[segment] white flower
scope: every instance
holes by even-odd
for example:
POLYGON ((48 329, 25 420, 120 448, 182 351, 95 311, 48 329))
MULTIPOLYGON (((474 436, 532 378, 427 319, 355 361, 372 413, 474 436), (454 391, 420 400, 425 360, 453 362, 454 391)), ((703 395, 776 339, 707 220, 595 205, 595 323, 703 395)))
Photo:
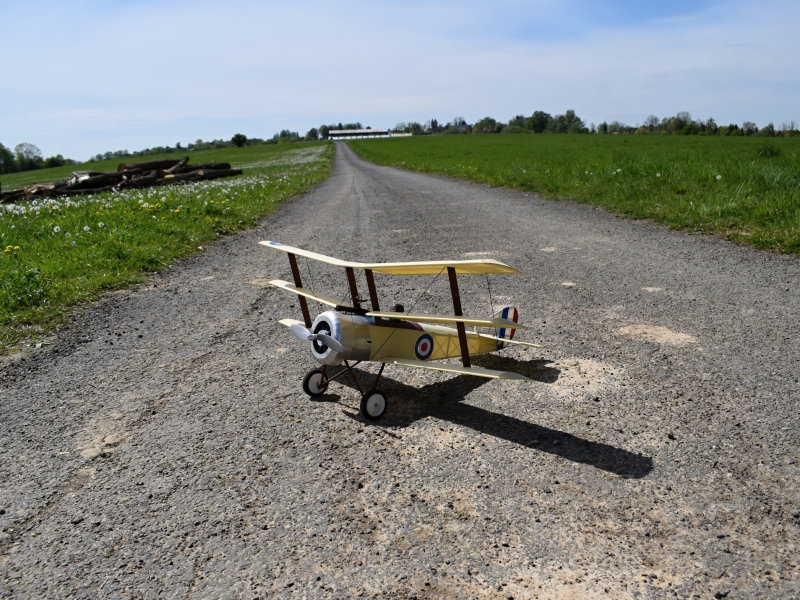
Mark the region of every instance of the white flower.
POLYGON ((104 227, 104 223, 103 222, 99 222, 98 225, 98 227, 102 228, 104 227))
POLYGON ((90 228, 88 225, 83 227, 84 231, 88 233, 89 231, 90 233, 90 228))
POLYGON ((660 172, 659 174, 658 172, 656 175, 657 178, 660 178, 661 176, 660 172))
POLYGON ((65 235, 65 237, 69 238, 70 236, 71 238, 71 235, 68 231, 65 235))
POLYGON ((143 202, 143 207, 146 208, 150 207, 149 206, 149 203, 145 202, 144 204, 143 202))
POLYGON ((58 233, 62 230, 61 229, 59 226, 55 226, 53 230, 55 234, 56 233, 58 233))
POLYGON ((166 201, 166 197, 163 197, 162 196, 161 201, 164 202, 166 201))
POLYGON ((617 171, 617 173, 621 172, 621 169, 617 169, 616 173, 617 171))
POLYGON ((717 175, 716 178, 717 180, 721 180, 722 179, 721 175, 717 175))
POLYGON ((75 241, 72 241, 71 244, 72 246, 76 246, 77 245, 75 241))

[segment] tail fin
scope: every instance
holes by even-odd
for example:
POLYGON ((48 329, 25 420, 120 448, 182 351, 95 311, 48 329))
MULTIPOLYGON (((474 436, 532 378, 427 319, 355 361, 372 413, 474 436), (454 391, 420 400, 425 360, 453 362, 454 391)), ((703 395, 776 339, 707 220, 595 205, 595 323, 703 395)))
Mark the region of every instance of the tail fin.
MULTIPOLYGON (((475 327, 476 332, 501 338, 498 342, 497 350, 504 349, 505 343, 501 340, 512 340, 517 329, 505 328, 475 327)), ((491 316, 494 318, 501 318, 511 320, 517 324, 519 317, 516 307, 506 306, 491 316)))

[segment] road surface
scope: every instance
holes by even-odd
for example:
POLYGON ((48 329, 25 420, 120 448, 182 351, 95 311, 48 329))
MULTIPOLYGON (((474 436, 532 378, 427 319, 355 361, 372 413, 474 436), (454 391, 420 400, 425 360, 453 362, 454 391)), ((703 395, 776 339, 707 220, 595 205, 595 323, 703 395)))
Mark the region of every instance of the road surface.
MULTIPOLYGON (((333 176, 311 192, 288 203, 256 229, 228 238, 127 291, 115 293, 88 308, 36 355, 7 358, 0 374, 0 597, 353 598, 705 597, 793 597, 800 591, 799 363, 800 271, 799 260, 611 215, 591 207, 369 164, 338 143, 333 176), (520 268, 520 276, 485 278, 460 278, 465 314, 488 315, 503 304, 516 305, 529 328, 517 338, 547 346, 540 350, 509 349, 474 363, 527 374, 534 382, 496 381, 388 366, 382 386, 390 400, 383 420, 368 424, 358 415, 359 395, 350 385, 332 385, 329 394, 312 401, 300 390, 302 377, 313 365, 309 351, 276 320, 300 315, 295 297, 263 285, 267 278, 291 278, 286 256, 256 244, 267 238, 351 260, 388 261, 490 257, 520 268)), ((450 312, 447 279, 377 277, 383 307, 399 301, 417 311, 450 312)), ((319 292, 345 297, 344 272, 301 261, 301 269, 319 292)))

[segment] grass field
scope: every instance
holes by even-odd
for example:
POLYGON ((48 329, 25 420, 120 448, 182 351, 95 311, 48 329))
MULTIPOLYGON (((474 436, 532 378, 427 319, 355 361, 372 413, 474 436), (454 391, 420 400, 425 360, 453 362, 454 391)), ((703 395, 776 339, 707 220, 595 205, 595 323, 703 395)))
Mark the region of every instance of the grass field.
POLYGON ((670 226, 712 232, 731 240, 749 243, 758 248, 800 253, 800 138, 734 138, 666 136, 508 135, 483 135, 424 136, 398 139, 350 141, 351 147, 364 158, 377 163, 539 193, 551 199, 569 199, 597 205, 632 218, 650 218, 670 226))
MULTIPOLYGON (((142 281, 148 273, 162 269, 178 258, 202 250, 202 245, 220 236, 256 225, 258 219, 270 213, 282 200, 303 192, 329 176, 333 151, 331 143, 312 143, 258 146, 191 153, 191 162, 225 161, 245 170, 242 176, 190 184, 57 199, 40 199, 27 203, 0 205, 0 352, 6 352, 22 344, 39 342, 47 332, 65 321, 76 305, 96 299, 101 293, 142 281)), ((62 179, 71 172, 86 165, 35 171, 35 182, 62 179)), ((115 171, 119 160, 90 164, 93 171, 115 171)), ((29 172, 3 177, 3 189, 22 182, 29 172)), ((155 160, 155 156, 137 160, 155 160)))

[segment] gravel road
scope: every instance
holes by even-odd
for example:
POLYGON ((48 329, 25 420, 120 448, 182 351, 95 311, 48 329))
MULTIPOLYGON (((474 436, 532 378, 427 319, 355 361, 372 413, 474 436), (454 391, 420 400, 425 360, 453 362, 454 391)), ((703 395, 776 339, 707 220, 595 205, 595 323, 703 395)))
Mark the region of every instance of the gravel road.
MULTIPOLYGON (((671 597, 788 598, 800 591, 800 473, 798 444, 800 265, 797 258, 759 252, 715 239, 618 218, 591 207, 371 165, 339 143, 332 177, 313 191, 286 204, 258 228, 218 242, 133 289, 110 295, 78 316, 36 354, 7 358, 0 372, 0 596, 20 598, 301 598, 389 597, 394 598, 671 597), (300 315, 294 296, 263 286, 267 278, 291 279, 286 256, 256 244, 267 238, 346 259, 383 261, 492 257, 519 268, 522 275, 491 278, 465 277, 460 280, 465 314, 488 315, 492 305, 514 304, 530 328, 517 338, 546 345, 541 351, 512 349, 474 361, 480 365, 522 372, 534 382, 498 381, 391 367, 385 371, 389 407, 382 421, 367 424, 358 413, 359 395, 350 385, 336 385, 316 401, 301 392, 301 377, 314 366, 309 351, 276 320, 300 315)), ((447 279, 376 277, 383 306, 398 301, 420 312, 450 311, 447 279)), ((345 274, 324 265, 300 263, 316 289, 337 297, 346 291, 345 274)))

